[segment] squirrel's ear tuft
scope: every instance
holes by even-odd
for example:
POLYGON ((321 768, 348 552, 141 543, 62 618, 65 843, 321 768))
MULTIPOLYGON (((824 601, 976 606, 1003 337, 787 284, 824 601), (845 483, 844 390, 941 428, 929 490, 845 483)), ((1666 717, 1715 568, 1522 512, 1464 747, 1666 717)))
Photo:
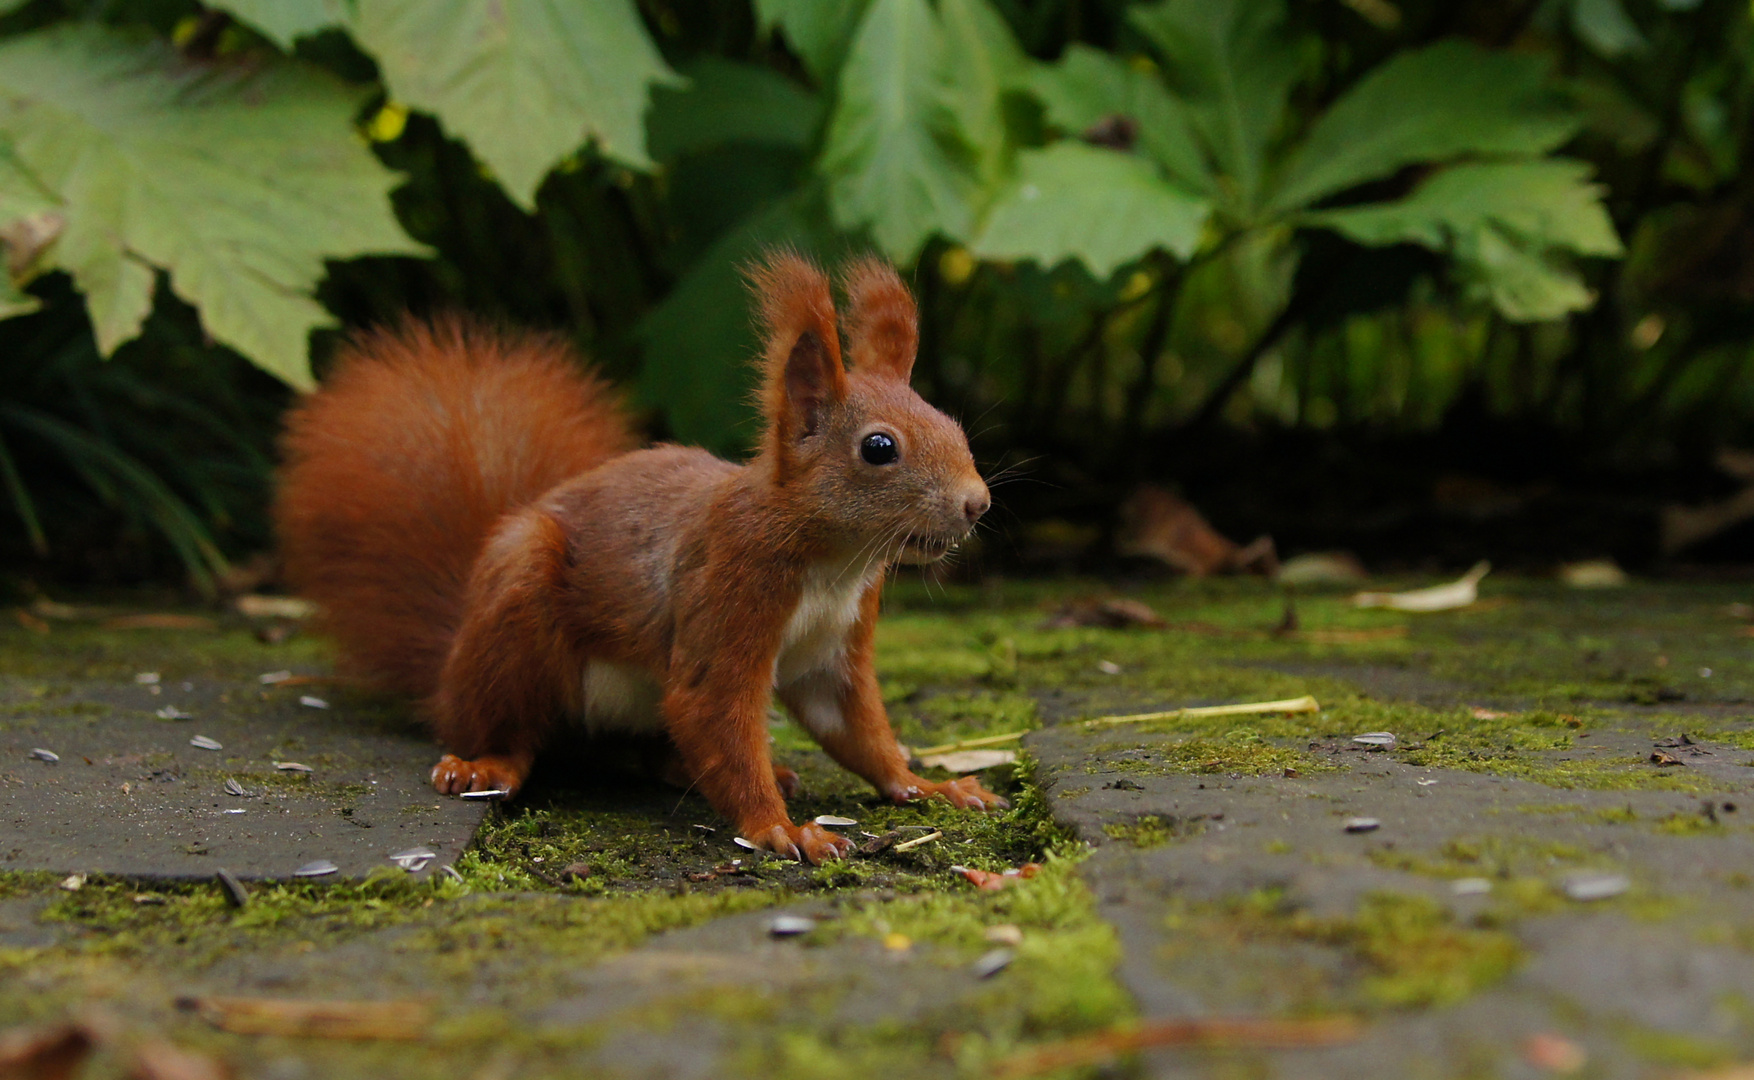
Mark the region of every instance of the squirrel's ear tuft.
POLYGON ((849 354, 854 370, 891 376, 905 383, 910 378, 918 347, 917 310, 912 295, 891 264, 875 256, 865 256, 846 266, 842 275, 849 302, 848 321, 849 354))
POLYGON ((847 386, 829 283, 819 267, 794 251, 779 249, 748 270, 747 277, 758 298, 759 312, 765 334, 761 403, 771 436, 782 448, 815 432, 823 408, 845 397, 847 386))

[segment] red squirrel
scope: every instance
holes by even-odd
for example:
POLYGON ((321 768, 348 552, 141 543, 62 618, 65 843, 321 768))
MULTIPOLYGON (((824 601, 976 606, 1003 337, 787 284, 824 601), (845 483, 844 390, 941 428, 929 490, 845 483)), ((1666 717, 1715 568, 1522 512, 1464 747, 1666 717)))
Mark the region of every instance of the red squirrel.
POLYGON ((791 823, 781 789, 797 779, 770 761, 767 712, 775 696, 833 759, 898 803, 933 796, 972 810, 1007 806, 973 777, 937 782, 914 774, 890 727, 873 666, 873 639, 884 576, 894 563, 931 564, 964 540, 991 503, 962 429, 908 386, 918 341, 915 301, 890 265, 869 257, 845 271, 847 367, 828 277, 806 258, 780 251, 749 272, 765 334, 759 400, 765 424, 758 452, 743 466, 676 444, 639 449, 614 393, 555 340, 494 332, 463 321, 414 322, 353 337, 323 387, 297 405, 287 419, 275 516, 288 581, 318 604, 349 668, 416 699, 446 751, 431 776, 442 793, 519 790, 551 731, 570 721, 592 732, 667 732, 684 778, 757 847, 815 863, 850 852, 851 842, 816 825, 791 823))

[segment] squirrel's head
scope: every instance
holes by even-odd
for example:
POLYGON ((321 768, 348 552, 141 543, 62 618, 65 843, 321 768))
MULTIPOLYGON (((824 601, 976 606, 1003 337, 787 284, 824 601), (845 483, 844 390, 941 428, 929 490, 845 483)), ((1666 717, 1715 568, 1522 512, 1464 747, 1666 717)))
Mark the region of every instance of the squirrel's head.
POLYGON ((777 252, 750 272, 767 333, 761 405, 767 426, 762 451, 778 488, 811 520, 810 532, 837 546, 912 563, 934 562, 970 534, 991 503, 960 425, 924 401, 908 384, 918 344, 917 313, 912 296, 890 264, 868 256, 844 269, 848 368, 844 363, 829 280, 817 266, 793 252, 777 252))

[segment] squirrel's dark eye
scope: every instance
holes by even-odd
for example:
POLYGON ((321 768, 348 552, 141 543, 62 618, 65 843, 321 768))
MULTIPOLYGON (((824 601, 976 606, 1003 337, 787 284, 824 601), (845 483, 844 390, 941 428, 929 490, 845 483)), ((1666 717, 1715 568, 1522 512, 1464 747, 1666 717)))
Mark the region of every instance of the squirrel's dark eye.
POLYGON ((898 457, 898 449, 896 441, 893 436, 882 432, 876 432, 866 436, 862 441, 860 450, 862 459, 870 465, 879 466, 894 463, 898 457))

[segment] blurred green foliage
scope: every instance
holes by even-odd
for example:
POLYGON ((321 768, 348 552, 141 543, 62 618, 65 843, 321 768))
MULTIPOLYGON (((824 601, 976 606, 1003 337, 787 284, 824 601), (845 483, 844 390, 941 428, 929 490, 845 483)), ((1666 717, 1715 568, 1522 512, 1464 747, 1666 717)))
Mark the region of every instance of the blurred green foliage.
POLYGON ((1623 456, 1746 438, 1754 424, 1754 194, 1749 166, 1754 45, 1746 0, 589 0, 559 5, 523 0, 0 0, 0 316, 0 475, 25 548, 80 543, 86 505, 104 505, 164 539, 198 583, 210 580, 230 552, 260 544, 272 414, 286 394, 247 372, 245 360, 297 389, 321 372, 338 328, 447 308, 566 331, 647 410, 653 432, 735 453, 754 431, 745 396, 753 344, 739 267, 765 245, 787 243, 831 261, 874 246, 908 269, 922 302, 921 391, 970 421, 981 457, 999 464, 1046 452, 1072 477, 1162 476, 1164 438, 1226 425, 1430 431, 1464 401, 1623 456))

